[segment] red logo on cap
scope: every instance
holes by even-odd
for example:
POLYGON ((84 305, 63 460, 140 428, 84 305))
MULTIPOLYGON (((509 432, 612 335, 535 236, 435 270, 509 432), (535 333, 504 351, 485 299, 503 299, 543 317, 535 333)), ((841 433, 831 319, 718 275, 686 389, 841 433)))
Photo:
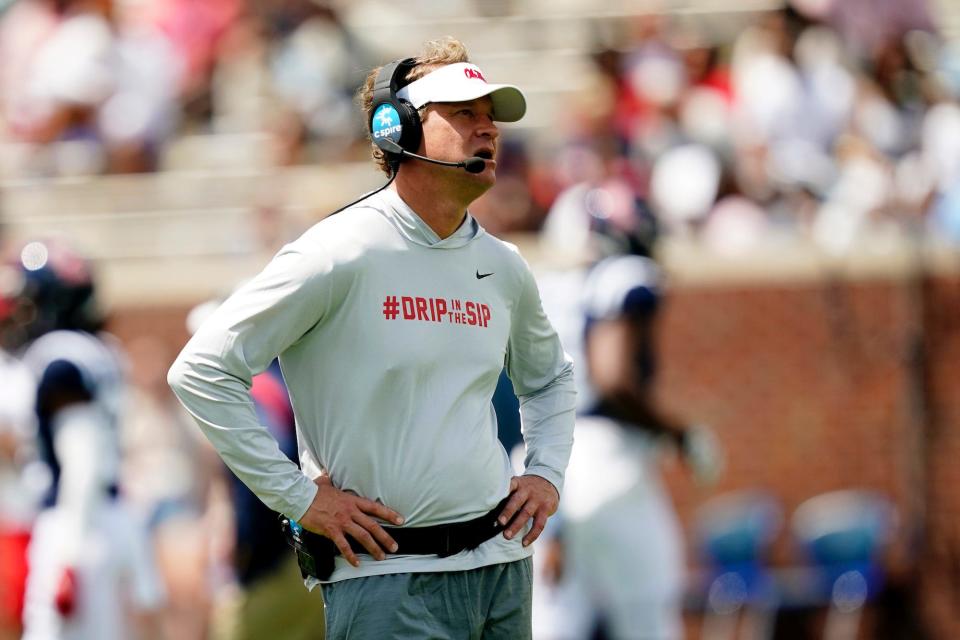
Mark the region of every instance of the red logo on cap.
POLYGON ((464 71, 465 76, 469 79, 479 79, 484 82, 486 81, 481 72, 477 69, 465 68, 464 71))

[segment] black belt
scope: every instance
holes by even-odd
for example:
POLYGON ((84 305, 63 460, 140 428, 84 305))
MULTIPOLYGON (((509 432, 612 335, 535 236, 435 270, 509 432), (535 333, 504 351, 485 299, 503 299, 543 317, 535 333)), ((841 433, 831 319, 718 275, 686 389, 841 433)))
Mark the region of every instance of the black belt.
MULTIPOLYGON (((486 514, 468 521, 423 527, 383 527, 398 545, 397 551, 390 555, 435 555, 447 557, 468 549, 473 549, 501 532, 504 528, 497 519, 509 498, 504 498, 496 507, 486 514)), ((296 551, 303 578, 310 576, 323 580, 328 579, 333 570, 335 557, 341 553, 331 539, 309 531, 281 515, 280 521, 287 543, 296 551)), ((361 544, 348 535, 347 539, 355 553, 370 553, 361 544)))

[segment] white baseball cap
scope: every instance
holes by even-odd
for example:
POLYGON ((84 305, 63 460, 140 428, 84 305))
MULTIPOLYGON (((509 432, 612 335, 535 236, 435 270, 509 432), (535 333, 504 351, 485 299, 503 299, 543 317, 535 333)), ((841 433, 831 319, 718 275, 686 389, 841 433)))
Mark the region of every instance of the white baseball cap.
POLYGON ((526 101, 521 91, 515 85, 501 84, 488 84, 479 67, 469 63, 458 63, 442 66, 400 89, 397 93, 398 97, 408 101, 417 109, 428 103, 439 102, 464 102, 490 95, 493 103, 493 116, 495 120, 505 122, 515 122, 522 118, 526 110, 526 101))

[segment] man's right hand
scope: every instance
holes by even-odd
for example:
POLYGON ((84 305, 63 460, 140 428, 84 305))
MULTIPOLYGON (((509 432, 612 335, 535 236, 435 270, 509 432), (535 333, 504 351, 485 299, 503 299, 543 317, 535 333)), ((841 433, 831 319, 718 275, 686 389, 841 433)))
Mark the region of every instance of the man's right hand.
POLYGON ((393 552, 397 551, 397 544, 373 517, 398 525, 403 524, 403 517, 391 509, 377 502, 340 490, 333 486, 328 476, 320 476, 313 481, 318 485, 318 490, 309 508, 298 523, 308 530, 326 537, 333 541, 343 556, 356 568, 360 563, 346 537, 348 535, 357 541, 377 560, 384 560, 386 555, 385 551, 393 552))

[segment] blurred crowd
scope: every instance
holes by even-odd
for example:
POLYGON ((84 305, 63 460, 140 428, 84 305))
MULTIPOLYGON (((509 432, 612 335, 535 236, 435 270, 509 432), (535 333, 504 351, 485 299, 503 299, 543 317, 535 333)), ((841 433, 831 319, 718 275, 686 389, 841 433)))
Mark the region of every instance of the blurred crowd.
MULTIPOLYGON (((663 231, 700 238, 707 249, 728 255, 787 239, 806 237, 829 254, 842 254, 866 236, 889 238, 924 233, 951 245, 960 242, 960 103, 960 44, 939 34, 937 8, 926 0, 793 0, 780 10, 757 12, 732 37, 706 20, 681 19, 667 11, 594 24, 592 40, 575 44, 593 61, 587 78, 552 96, 563 104, 556 122, 535 122, 507 132, 499 186, 475 207, 478 217, 495 233, 538 230, 564 189, 585 181, 603 186, 604 197, 622 201, 639 199, 650 206, 663 231)), ((152 171, 160 168, 163 150, 186 134, 268 133, 271 141, 267 166, 362 160, 368 155, 364 127, 351 101, 365 71, 390 54, 372 48, 338 3, 307 0, 208 0, 21 0, 7 4, 0 20, 0 123, 7 165, 30 175, 152 171)))
MULTIPOLYGON (((594 77, 564 111, 564 140, 546 165, 531 169, 526 188, 534 207, 498 224, 535 228, 571 184, 586 181, 602 187, 603 197, 622 204, 639 199, 650 207, 664 232, 698 238, 707 250, 729 256, 802 236, 829 254, 844 254, 868 235, 885 237, 924 232, 956 246, 960 171, 960 45, 942 40, 925 2, 796 2, 782 10, 761 14, 731 41, 712 42, 704 25, 681 25, 668 16, 644 16, 632 21, 624 35, 593 55, 594 77)), ((490 216, 503 215, 517 199, 510 190, 491 192, 490 216)))
POLYGON ((0 23, 0 120, 5 140, 22 145, 15 162, 18 169, 41 175, 155 171, 161 148, 175 137, 193 132, 224 134, 265 130, 277 133, 279 162, 305 160, 296 156, 305 141, 322 137, 324 150, 333 155, 357 139, 362 131, 353 124, 352 92, 362 79, 369 57, 353 40, 331 7, 306 0, 278 0, 254 3, 243 0, 21 0, 5 4, 0 23))

